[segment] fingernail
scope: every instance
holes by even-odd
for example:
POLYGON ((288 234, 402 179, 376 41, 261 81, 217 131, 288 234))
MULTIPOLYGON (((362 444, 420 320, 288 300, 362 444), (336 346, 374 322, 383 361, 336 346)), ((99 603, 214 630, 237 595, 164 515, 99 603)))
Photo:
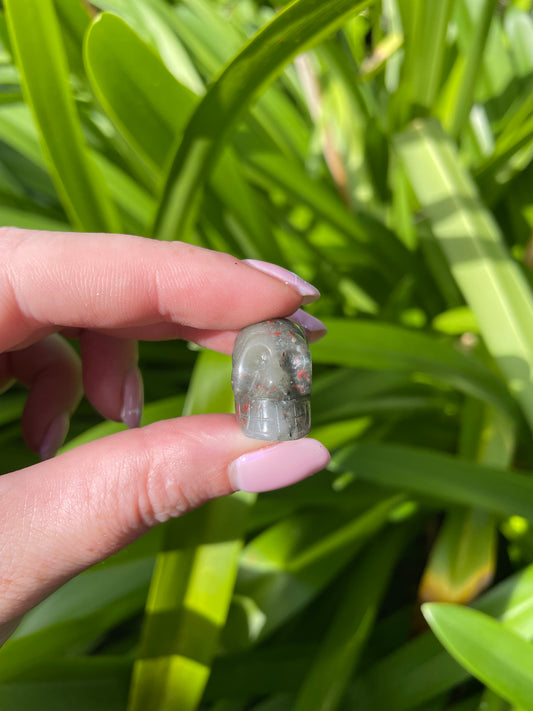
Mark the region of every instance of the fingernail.
POLYGON ((321 470, 327 466, 330 460, 330 455, 327 449, 317 440, 307 438, 298 440, 286 442, 245 454, 229 464, 228 471, 230 481, 234 489, 250 492, 264 492, 289 486, 321 470))
POLYGON ((296 320, 305 330, 310 343, 316 342, 327 334, 327 328, 322 321, 301 309, 299 309, 288 318, 296 320))
POLYGON ((250 259, 244 259, 243 262, 256 269, 264 273, 274 277, 282 281, 297 291, 303 298, 301 303, 306 304, 314 302, 320 297, 320 293, 318 289, 294 273, 284 268, 274 264, 258 260, 250 259))
POLYGON ((121 421, 125 423, 130 428, 134 428, 140 425, 142 413, 144 396, 142 375, 138 368, 134 367, 128 371, 124 379, 123 392, 123 404, 120 416, 121 421))
POLYGON ((62 413, 54 418, 46 431, 39 449, 39 454, 42 461, 52 458, 63 443, 69 430, 70 418, 66 413, 62 413))

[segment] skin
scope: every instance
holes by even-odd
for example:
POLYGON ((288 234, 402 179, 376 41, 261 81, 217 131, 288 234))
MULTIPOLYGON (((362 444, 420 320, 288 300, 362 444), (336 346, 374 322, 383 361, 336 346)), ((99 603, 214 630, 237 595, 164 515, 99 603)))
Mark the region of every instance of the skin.
MULTIPOLYGON (((4 228, 0 230, 0 388, 5 389, 16 379, 29 387, 29 393, 22 421, 23 435, 29 447, 39 453, 49 426, 57 416, 74 412, 83 392, 103 417, 120 420, 124 379, 137 361, 137 339, 184 338, 225 353, 231 353, 237 330, 251 323, 296 312, 303 300, 294 288, 227 255, 178 242, 166 243, 125 235, 55 233, 4 228), (65 337, 80 339, 81 363, 65 337)), ((20 616, 73 576, 122 548, 156 524, 233 491, 227 472, 228 464, 241 455, 265 447, 265 443, 245 438, 232 415, 205 415, 169 420, 104 438, 38 464, 0 477, 0 644, 13 630, 20 616)))

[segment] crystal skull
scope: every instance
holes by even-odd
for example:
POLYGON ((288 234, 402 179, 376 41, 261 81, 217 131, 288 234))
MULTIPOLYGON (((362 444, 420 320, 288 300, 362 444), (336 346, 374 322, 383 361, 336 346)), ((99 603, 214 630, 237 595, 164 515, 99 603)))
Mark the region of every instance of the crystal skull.
POLYGON ((289 319, 280 318, 264 321, 244 328, 237 337, 233 353, 232 386, 235 397, 236 414, 241 428, 246 436, 260 440, 279 441, 298 439, 308 434, 311 424, 310 398, 312 377, 312 362, 305 332, 299 324, 289 319))

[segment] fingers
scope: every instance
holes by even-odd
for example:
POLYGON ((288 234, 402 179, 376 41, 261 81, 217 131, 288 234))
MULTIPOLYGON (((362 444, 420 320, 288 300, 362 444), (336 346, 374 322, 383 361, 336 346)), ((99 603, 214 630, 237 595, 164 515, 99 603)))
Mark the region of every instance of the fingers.
POLYGON ((104 417, 117 421, 122 421, 130 427, 136 427, 140 424, 143 400, 142 376, 137 366, 138 354, 137 342, 125 339, 118 339, 111 336, 90 331, 83 331, 80 336, 80 345, 83 364, 83 381, 85 393, 92 404, 104 417))
POLYGON ((185 512, 212 498, 228 494, 238 488, 250 491, 262 491, 289 485, 325 467, 329 461, 328 451, 318 441, 306 439, 266 446, 241 434, 233 415, 204 415, 160 422, 145 428, 127 431, 80 447, 43 463, 0 478, 0 535, 9 558, 3 553, 0 575, 0 624, 22 614, 73 575, 113 553, 158 523, 185 512), (41 561, 51 561, 44 567, 41 561))
POLYGON ((22 430, 27 445, 44 459, 52 456, 62 443, 67 433, 70 419, 82 396, 81 369, 78 357, 70 345, 58 335, 52 335, 26 348, 3 355, 4 372, 30 388, 22 416, 22 430))
MULTIPOLYGON (((212 350, 231 355, 233 351, 234 343, 239 331, 222 331, 210 330, 188 329, 184 327, 181 330, 180 337, 198 344, 212 350)), ((295 313, 289 316, 303 326, 309 343, 313 343, 319 340, 327 334, 327 327, 318 319, 299 308, 295 313)))
POLYGON ((58 233, 3 228, 0 233, 0 350, 15 348, 33 338, 37 332, 40 336, 60 327, 102 329, 140 328, 160 324, 177 324, 200 329, 233 330, 263 319, 293 313, 301 304, 317 298, 319 292, 302 280, 285 278, 283 269, 276 277, 231 256, 178 242, 168 243, 126 235, 58 233))
MULTIPOLYGON (((155 340, 184 339, 219 352, 228 354, 232 353, 235 339, 239 331, 233 330, 200 329, 172 324, 155 324, 155 325, 136 328, 116 329, 104 332, 118 339, 137 338, 148 341, 155 340)), ((300 323, 306 332, 309 343, 315 343, 327 333, 327 328, 321 321, 299 308, 295 313, 288 317, 300 323)), ((80 333, 69 330, 63 333, 68 336, 77 337, 80 333)))

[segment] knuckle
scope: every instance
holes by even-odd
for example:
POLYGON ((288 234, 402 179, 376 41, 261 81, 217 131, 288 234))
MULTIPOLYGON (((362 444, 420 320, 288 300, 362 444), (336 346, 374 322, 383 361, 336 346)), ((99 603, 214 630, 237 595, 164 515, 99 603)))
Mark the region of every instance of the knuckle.
POLYGON ((149 528, 181 515, 194 508, 195 504, 189 499, 186 488, 182 484, 178 469, 179 465, 174 458, 165 454, 164 448, 155 449, 149 446, 143 447, 141 471, 138 482, 137 497, 137 515, 141 524, 149 528))

